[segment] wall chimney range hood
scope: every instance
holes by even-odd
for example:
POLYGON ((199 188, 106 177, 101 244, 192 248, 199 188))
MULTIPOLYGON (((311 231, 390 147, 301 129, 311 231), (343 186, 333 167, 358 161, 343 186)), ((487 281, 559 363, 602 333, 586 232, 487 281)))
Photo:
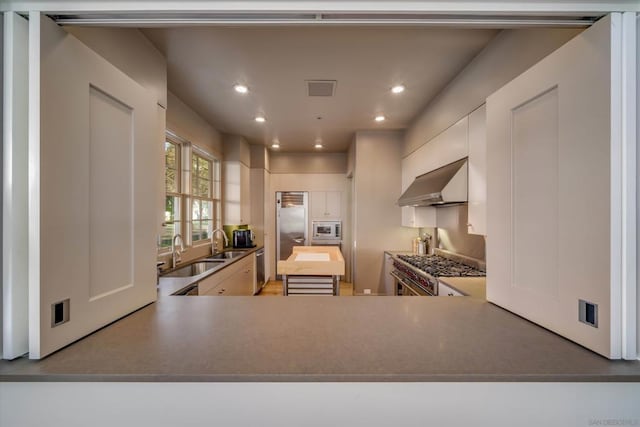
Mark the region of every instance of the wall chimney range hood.
POLYGON ((459 204, 467 202, 467 180, 468 174, 467 157, 424 174, 416 177, 414 181, 401 196, 397 202, 399 206, 439 206, 444 205, 459 204))

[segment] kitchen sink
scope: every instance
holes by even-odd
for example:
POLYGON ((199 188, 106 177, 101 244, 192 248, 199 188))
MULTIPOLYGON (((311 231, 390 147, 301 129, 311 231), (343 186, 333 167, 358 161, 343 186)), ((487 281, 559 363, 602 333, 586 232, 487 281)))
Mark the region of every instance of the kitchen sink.
POLYGON ((215 268, 220 265, 224 263, 224 260, 219 260, 207 260, 194 263, 180 268, 166 274, 163 274, 162 277, 189 277, 198 275, 207 271, 215 268))
POLYGON ((226 260, 234 258, 246 254, 246 251, 240 250, 230 250, 232 251, 227 251, 216 254, 206 258, 205 261, 212 260, 226 260))

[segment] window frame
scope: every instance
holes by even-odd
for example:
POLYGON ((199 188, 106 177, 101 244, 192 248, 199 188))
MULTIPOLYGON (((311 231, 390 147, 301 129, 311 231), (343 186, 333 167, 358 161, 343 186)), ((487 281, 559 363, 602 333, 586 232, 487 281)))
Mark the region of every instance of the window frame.
MULTIPOLYGON (((217 217, 214 183, 215 168, 219 168, 219 160, 212 155, 196 146, 193 146, 190 154, 191 158, 189 163, 191 176, 190 182, 189 203, 188 233, 191 245, 195 247, 205 244, 209 244, 211 237, 211 232, 216 229, 217 217), (194 227, 193 206, 195 200, 198 200, 211 203, 211 218, 207 220, 209 224, 207 237, 203 239, 193 240, 194 227), (196 195, 197 182, 203 179, 196 170, 193 170, 193 158, 199 158, 209 162, 208 173, 208 196, 196 195)), ((200 212, 202 212, 202 203, 200 206, 200 212)), ((202 219, 199 219, 200 223, 202 223, 202 219)))
MULTIPOLYGON (((166 206, 166 201, 168 197, 173 197, 178 200, 178 204, 177 215, 179 219, 176 221, 163 221, 163 226, 169 224, 174 224, 174 231, 172 238, 177 234, 183 234, 185 220, 184 211, 184 195, 182 191, 183 177, 183 168, 182 164, 183 158, 183 142, 173 134, 165 132, 164 145, 171 144, 175 147, 176 167, 175 179, 176 183, 176 192, 167 191, 166 178, 167 163, 166 162, 166 148, 164 157, 165 161, 163 167, 164 187, 164 200, 163 207, 166 206), (179 227, 175 227, 176 222, 179 227)), ((162 246, 162 234, 158 240, 158 254, 171 253, 171 245, 167 246, 162 246)))
MULTIPOLYGON (((166 179, 167 162, 165 154, 164 173, 164 189, 165 207, 167 197, 174 197, 178 199, 179 203, 178 211, 179 219, 171 223, 178 223, 180 227, 174 228, 174 234, 180 234, 183 238, 185 247, 201 247, 209 244, 211 233, 214 229, 221 227, 221 187, 222 164, 221 159, 171 131, 167 129, 165 133, 165 143, 172 143, 176 148, 176 163, 178 167, 176 171, 177 192, 167 192, 166 179), (193 240, 193 203, 195 199, 211 202, 211 217, 209 221, 208 234, 205 239, 193 240), (205 197, 195 194, 194 187, 194 176, 198 173, 192 169, 192 160, 195 155, 209 162, 209 196, 205 197)), ((158 239, 158 255, 165 255, 171 252, 171 245, 162 247, 161 234, 158 239)), ((163 221, 163 225, 168 223, 163 221)))

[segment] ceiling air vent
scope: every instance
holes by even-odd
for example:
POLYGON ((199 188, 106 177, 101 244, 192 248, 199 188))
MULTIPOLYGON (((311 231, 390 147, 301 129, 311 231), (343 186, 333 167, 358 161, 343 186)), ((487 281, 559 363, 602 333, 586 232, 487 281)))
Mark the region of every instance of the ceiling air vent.
POLYGON ((310 97, 330 97, 334 95, 337 82, 336 80, 307 80, 306 83, 307 83, 308 95, 310 97))

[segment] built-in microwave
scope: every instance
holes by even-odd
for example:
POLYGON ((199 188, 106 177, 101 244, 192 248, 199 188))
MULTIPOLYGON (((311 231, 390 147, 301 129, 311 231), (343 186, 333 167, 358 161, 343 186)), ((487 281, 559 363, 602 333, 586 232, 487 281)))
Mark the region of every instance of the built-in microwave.
POLYGON ((313 240, 341 240, 341 221, 312 221, 313 236, 313 240))

